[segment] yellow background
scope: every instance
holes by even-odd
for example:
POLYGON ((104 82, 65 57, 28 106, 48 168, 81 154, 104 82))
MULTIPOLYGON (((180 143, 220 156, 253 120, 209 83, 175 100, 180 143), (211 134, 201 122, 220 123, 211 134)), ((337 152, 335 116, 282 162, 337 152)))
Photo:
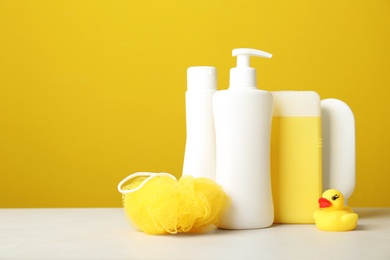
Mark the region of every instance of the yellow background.
POLYGON ((299 0, 295 1, 223 0, 174 0, 158 1, 72 0, 44 1, 0 0, 0 207, 114 207, 121 205, 121 197, 115 188, 119 181, 129 174, 138 171, 165 171, 179 176, 181 172, 185 140, 185 122, 184 95, 186 87, 186 68, 195 65, 212 65, 218 68, 219 89, 227 89, 229 68, 236 64, 230 50, 239 47, 259 48, 275 55, 271 60, 254 59, 252 65, 257 68, 260 88, 271 90, 313 90, 319 93, 322 99, 332 97, 342 99, 355 113, 357 133, 357 184, 349 205, 357 207, 390 207, 390 136, 389 109, 390 95, 390 0, 366 1, 362 0, 330 1, 299 0))

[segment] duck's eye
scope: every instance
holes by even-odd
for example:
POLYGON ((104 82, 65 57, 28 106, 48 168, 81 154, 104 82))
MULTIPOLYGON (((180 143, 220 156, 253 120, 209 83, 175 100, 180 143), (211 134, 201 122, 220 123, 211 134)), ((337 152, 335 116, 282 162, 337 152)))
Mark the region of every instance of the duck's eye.
POLYGON ((333 196, 332 199, 333 200, 335 200, 339 198, 339 195, 337 194, 333 196))

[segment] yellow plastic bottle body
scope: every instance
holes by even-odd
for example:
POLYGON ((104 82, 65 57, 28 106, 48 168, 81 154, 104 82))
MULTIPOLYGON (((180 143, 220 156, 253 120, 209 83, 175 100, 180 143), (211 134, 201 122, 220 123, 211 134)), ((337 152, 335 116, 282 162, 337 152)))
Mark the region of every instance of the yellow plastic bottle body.
POLYGON ((280 99, 274 94, 275 106, 276 107, 272 122, 271 145, 271 171, 272 187, 275 213, 274 218, 274 223, 314 223, 313 213, 318 207, 317 201, 322 192, 322 164, 321 121, 319 105, 319 98, 311 92, 305 98, 306 92, 293 93, 295 92, 281 93, 287 95, 280 99), (295 105, 302 106, 295 115, 291 111, 288 107, 295 105), (302 100, 309 99, 309 102, 301 102, 302 100), (306 109, 310 112, 306 113, 306 109))

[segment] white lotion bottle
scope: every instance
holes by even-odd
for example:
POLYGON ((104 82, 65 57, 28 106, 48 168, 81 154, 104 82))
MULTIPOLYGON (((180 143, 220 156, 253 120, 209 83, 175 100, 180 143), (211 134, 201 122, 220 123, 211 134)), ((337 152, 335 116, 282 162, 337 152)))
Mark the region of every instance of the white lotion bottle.
POLYGON ((321 101, 323 146, 323 190, 331 189, 331 188, 339 190, 344 196, 344 201, 345 205, 348 205, 348 200, 353 193, 355 187, 356 175, 356 155, 355 120, 353 112, 348 105, 339 99, 329 98, 321 101))
POLYGON ((226 229, 252 229, 263 228, 271 226, 274 220, 274 212, 272 196, 270 173, 270 135, 273 106, 273 97, 271 93, 257 88, 256 83, 256 70, 249 66, 250 56, 272 58, 271 54, 258 50, 241 48, 234 49, 232 55, 237 57, 237 67, 230 69, 230 82, 229 89, 220 91, 214 94, 213 101, 213 107, 216 135, 216 150, 217 154, 216 169, 216 182, 220 184, 232 201, 231 206, 227 209, 222 217, 219 228, 226 229))
POLYGON ((186 114, 186 143, 182 175, 190 175, 196 178, 203 177, 215 180, 216 163, 215 132, 212 104, 212 97, 217 90, 217 75, 215 67, 207 66, 196 66, 187 68, 186 114))

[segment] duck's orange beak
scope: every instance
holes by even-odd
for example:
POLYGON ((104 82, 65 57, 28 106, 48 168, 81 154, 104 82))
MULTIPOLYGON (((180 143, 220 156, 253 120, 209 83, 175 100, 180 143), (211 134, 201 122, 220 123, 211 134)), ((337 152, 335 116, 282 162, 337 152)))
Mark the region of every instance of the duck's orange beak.
POLYGON ((325 198, 321 197, 318 201, 320 208, 326 208, 332 206, 332 203, 328 200, 325 198))

